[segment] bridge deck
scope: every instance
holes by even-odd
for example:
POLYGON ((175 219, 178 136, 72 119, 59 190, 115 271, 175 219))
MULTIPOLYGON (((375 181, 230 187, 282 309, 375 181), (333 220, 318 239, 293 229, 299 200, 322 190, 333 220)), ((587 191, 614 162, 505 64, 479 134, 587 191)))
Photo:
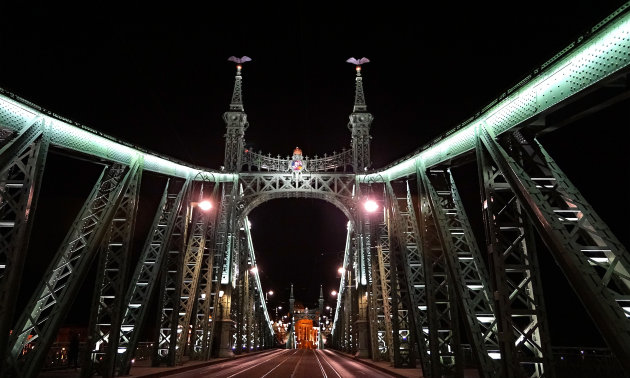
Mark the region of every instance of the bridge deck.
MULTIPOLYGON (((182 365, 173 367, 150 367, 150 361, 141 361, 136 363, 132 368, 128 377, 141 377, 145 378, 164 377, 206 366, 223 362, 231 358, 217 358, 210 361, 185 361, 182 365)), ((390 374, 395 377, 408 378, 415 378, 423 376, 420 368, 410 369, 395 368, 391 366, 389 362, 375 362, 370 360, 360 359, 362 363, 390 374)), ((56 370, 44 371, 37 377, 42 378, 80 378, 80 370, 70 369, 60 369, 56 370)), ((478 377, 475 371, 470 371, 466 370, 465 378, 474 378, 478 377)), ((235 356, 234 358, 241 358, 262 352, 254 352, 235 356)), ((350 359, 354 359, 352 355, 337 351, 333 351, 350 359)))

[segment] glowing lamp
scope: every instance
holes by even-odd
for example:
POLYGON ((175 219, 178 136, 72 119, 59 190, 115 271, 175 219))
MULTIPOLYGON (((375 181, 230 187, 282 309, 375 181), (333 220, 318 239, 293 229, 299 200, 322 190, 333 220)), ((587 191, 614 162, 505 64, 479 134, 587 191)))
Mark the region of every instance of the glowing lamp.
POLYGON ((255 274, 258 272, 258 268, 256 267, 254 267, 250 269, 251 272, 255 274))
POLYGON ((212 208, 212 204, 211 202, 207 200, 204 200, 200 202, 199 201, 198 206, 201 210, 206 211, 210 210, 212 208))
POLYGON ((373 200, 367 200, 364 205, 365 210, 368 212, 375 212, 378 208, 378 204, 373 200))

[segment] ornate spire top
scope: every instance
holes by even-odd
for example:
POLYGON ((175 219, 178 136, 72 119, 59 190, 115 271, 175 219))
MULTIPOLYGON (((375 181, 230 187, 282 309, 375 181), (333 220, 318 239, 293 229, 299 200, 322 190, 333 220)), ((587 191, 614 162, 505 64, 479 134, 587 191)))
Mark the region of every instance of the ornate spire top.
POLYGON ((291 283, 290 295, 290 299, 293 299, 294 296, 293 291, 293 284, 291 283))
POLYGON ((251 58, 244 56, 240 58, 234 56, 230 56, 228 60, 236 63, 237 73, 236 71, 235 81, 232 98, 230 106, 230 110, 244 111, 242 99, 242 91, 241 86, 242 78, 241 74, 242 64, 246 62, 251 61, 251 58))
POLYGON ((320 298, 323 298, 323 285, 320 285, 320 298))
POLYGON ((365 112, 367 109, 362 83, 361 70, 361 66, 362 64, 370 62, 369 58, 363 57, 357 60, 353 57, 350 58, 345 61, 349 63, 355 64, 356 68, 356 75, 355 98, 355 102, 353 112, 365 112))

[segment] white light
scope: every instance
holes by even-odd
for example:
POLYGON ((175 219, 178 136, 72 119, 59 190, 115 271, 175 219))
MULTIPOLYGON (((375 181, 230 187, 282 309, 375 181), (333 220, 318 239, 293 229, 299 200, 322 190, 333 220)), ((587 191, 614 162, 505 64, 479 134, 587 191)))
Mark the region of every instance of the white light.
POLYGON ((490 358, 495 359, 499 359, 501 358, 501 354, 497 352, 489 352, 488 355, 490 358))
POLYGON ((378 209, 378 205, 375 201, 371 200, 367 200, 364 205, 365 210, 369 212, 373 212, 377 210, 378 209))
POLYGON ((494 322, 495 318, 492 316, 477 316, 478 321, 482 323, 490 323, 494 322))
POLYGON ((220 299, 224 294, 224 291, 222 290, 219 291, 219 295, 220 299))
POLYGON ((334 289, 332 292, 331 290, 331 295, 336 296, 337 294, 337 293, 334 289))
POLYGON ((205 299, 206 297, 206 293, 202 293, 201 296, 202 299, 205 299))
POLYGON ((199 201, 198 206, 201 210, 206 211, 210 210, 212 208, 212 204, 211 202, 207 200, 204 200, 200 202, 199 201))
POLYGON ((338 270, 338 271, 340 274, 344 274, 345 273, 345 269, 344 267, 340 267, 338 270))
POLYGON ((258 270, 257 267, 254 267, 250 269, 251 272, 255 274, 259 271, 258 270))

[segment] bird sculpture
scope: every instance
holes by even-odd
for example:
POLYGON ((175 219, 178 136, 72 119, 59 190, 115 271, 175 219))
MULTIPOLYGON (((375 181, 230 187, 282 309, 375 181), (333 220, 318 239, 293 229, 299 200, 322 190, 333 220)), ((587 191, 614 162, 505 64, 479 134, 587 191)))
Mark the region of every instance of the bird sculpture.
POLYGON ((350 58, 345 61, 356 65, 359 65, 370 62, 368 58, 364 57, 358 60, 353 57, 350 58))
POLYGON ((250 57, 246 56, 244 56, 240 58, 238 58, 234 56, 230 56, 228 59, 228 61, 232 61, 238 64, 239 64, 253 60, 250 57))

